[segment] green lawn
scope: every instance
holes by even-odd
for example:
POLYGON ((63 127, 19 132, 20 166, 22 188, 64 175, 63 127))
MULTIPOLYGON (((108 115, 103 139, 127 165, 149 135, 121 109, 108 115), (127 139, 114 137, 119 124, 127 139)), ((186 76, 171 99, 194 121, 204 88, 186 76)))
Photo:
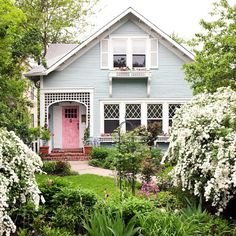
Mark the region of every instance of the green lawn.
POLYGON ((90 190, 97 194, 99 197, 104 198, 105 194, 105 190, 109 195, 111 195, 115 194, 118 190, 116 188, 114 179, 109 177, 104 177, 96 175, 90 174, 83 174, 85 175, 65 176, 62 177, 50 175, 37 175, 36 177, 37 181, 39 184, 44 182, 50 179, 54 180, 59 178, 60 182, 64 183, 69 187, 74 188, 78 188, 80 187, 84 189, 90 190))

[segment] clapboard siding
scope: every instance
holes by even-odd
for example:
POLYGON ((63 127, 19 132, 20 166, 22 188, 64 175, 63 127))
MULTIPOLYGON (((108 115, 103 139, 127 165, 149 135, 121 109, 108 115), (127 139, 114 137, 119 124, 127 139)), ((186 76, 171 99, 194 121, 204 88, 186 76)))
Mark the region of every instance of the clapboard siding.
MULTIPOLYGON (((95 115, 94 120, 95 121, 94 128, 94 135, 97 136, 100 134, 100 117, 99 110, 100 112, 99 102, 104 99, 109 99, 109 81, 108 76, 109 70, 100 70, 100 45, 97 44, 83 55, 63 70, 53 72, 44 78, 44 83, 43 85, 44 89, 70 88, 85 87, 94 87, 94 106, 93 110, 95 115)), ((191 98, 192 92, 184 78, 184 74, 181 68, 184 62, 171 51, 159 42, 159 50, 158 69, 152 70, 150 99, 165 99, 191 98)), ((113 98, 121 98, 125 99, 136 98, 142 98, 147 100, 147 86, 146 79, 135 79, 132 81, 123 79, 119 80, 114 78, 113 83, 113 98)), ((139 29, 136 25, 131 22, 127 22, 112 34, 132 34, 136 35, 145 34, 144 30, 139 29)))
POLYGON ((147 35, 147 33, 137 26, 137 25, 130 21, 128 21, 116 30, 112 32, 112 35, 140 35, 147 35))

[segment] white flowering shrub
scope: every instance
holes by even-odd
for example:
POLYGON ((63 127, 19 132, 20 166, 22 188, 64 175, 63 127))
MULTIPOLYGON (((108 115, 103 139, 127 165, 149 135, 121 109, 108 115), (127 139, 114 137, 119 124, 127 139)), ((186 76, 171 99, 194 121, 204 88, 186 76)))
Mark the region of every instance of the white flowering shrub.
POLYGON ((16 227, 9 215, 9 209, 17 205, 18 202, 24 203, 30 199, 35 205, 37 209, 40 199, 39 190, 35 178, 35 172, 40 172, 42 165, 41 158, 28 148, 13 132, 9 132, 4 129, 0 129, 0 236, 4 235, 9 236, 11 232, 15 232, 16 227))
POLYGON ((183 190, 189 190, 196 195, 208 202, 220 213, 225 209, 231 198, 235 197, 236 189, 236 93, 228 88, 222 88, 217 90, 214 94, 202 94, 195 97, 189 102, 180 108, 174 117, 173 126, 171 130, 170 140, 170 144, 165 158, 177 162, 172 173, 175 186, 181 186, 183 190))

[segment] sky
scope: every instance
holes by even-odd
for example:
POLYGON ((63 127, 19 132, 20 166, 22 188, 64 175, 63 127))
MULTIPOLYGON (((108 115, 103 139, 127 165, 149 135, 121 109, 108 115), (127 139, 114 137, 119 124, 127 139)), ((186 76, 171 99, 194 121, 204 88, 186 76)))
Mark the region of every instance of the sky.
MULTIPOLYGON (((196 33, 201 31, 201 28, 199 24, 200 19, 210 20, 210 17, 208 13, 212 10, 212 4, 216 0, 100 0, 97 6, 100 9, 93 18, 92 21, 94 25, 93 30, 101 28, 103 26, 118 15, 129 7, 133 8, 165 32, 165 33, 170 34, 175 33, 179 36, 187 40, 191 39, 194 35, 196 33)), ((236 4, 236 0, 229 0, 229 2, 236 4)))

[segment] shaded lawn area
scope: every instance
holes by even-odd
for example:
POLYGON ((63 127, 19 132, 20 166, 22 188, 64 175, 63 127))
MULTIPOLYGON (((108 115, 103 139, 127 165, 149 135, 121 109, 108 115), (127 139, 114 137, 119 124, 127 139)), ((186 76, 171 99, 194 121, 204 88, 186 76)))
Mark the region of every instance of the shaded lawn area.
POLYGON ((113 178, 100 176, 91 174, 87 174, 71 176, 67 176, 59 177, 61 176, 47 175, 43 174, 41 175, 37 175, 36 177, 38 184, 40 184, 45 183, 48 179, 57 180, 69 187, 74 188, 79 188, 86 189, 92 191, 98 195, 99 197, 104 198, 105 194, 113 195, 117 193, 118 191, 115 185, 115 181, 113 178))

